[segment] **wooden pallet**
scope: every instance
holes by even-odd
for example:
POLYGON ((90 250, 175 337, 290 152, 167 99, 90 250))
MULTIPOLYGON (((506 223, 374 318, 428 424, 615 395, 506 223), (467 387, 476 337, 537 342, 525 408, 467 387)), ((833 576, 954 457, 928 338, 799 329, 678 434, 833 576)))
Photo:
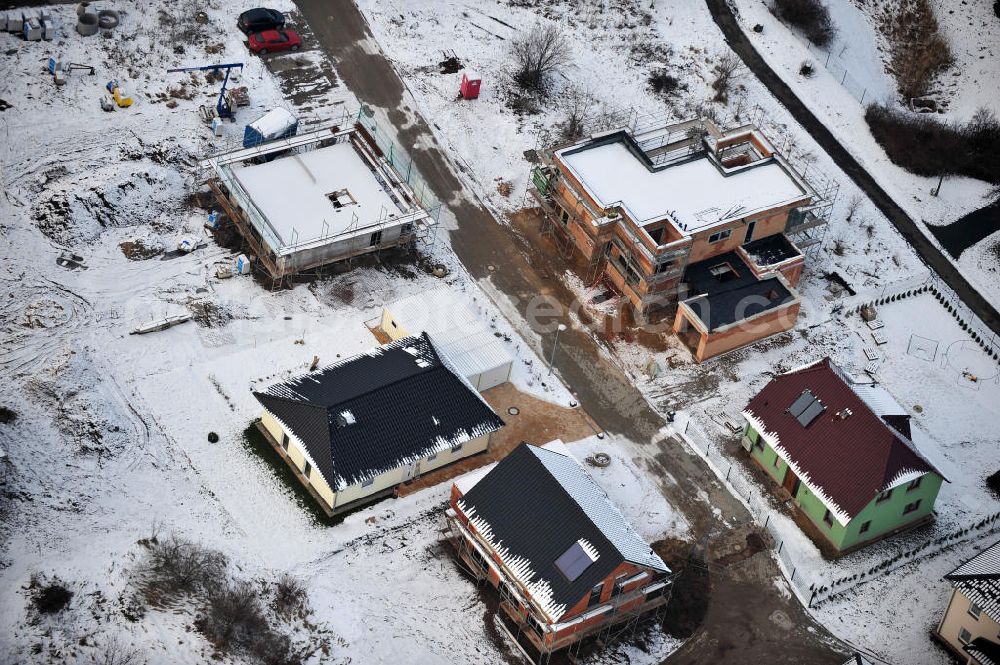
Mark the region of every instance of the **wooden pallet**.
POLYGON ((877 350, 870 346, 864 346, 863 350, 866 357, 869 361, 874 361, 878 360, 880 356, 877 350))
POLYGON ((884 327, 884 322, 877 318, 871 320, 866 322, 866 324, 870 330, 876 330, 884 327))
POLYGON ((874 361, 870 361, 864 368, 865 372, 874 377, 878 369, 878 362, 874 361))
POLYGON ((878 345, 882 345, 886 344, 888 340, 882 333, 877 330, 872 330, 872 337, 878 345))

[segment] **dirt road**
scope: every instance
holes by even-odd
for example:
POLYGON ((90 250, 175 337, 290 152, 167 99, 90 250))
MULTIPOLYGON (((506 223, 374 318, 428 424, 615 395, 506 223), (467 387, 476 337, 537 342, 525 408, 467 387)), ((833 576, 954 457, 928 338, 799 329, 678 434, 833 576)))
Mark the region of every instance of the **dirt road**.
POLYGON ((725 36, 730 47, 737 53, 748 68, 788 110, 799 124, 803 126, 820 146, 886 216, 917 253, 958 295, 962 300, 993 331, 1000 333, 1000 313, 964 277, 942 252, 932 243, 918 226, 807 107, 761 57, 744 33, 726 0, 705 0, 713 18, 725 36))
MULTIPOLYGON (((344 83, 365 103, 384 109, 396 126, 400 142, 410 150, 420 172, 458 220, 459 228, 450 237, 455 251, 472 275, 489 283, 517 304, 522 317, 527 303, 538 294, 551 294, 566 304, 574 297, 555 276, 563 271, 547 253, 537 251, 537 243, 500 224, 466 191, 423 118, 404 125, 405 87, 393 68, 378 48, 360 12, 350 0, 297 0, 298 7, 324 49, 331 56, 344 83), (491 273, 487 266, 504 267, 491 273)), ((779 570, 766 553, 759 553, 761 573, 752 579, 716 574, 706 620, 687 645, 667 659, 670 664, 767 662, 775 665, 840 663, 843 658, 833 639, 803 611, 800 605, 782 594, 772 580, 779 570), (787 630, 776 625, 773 616, 788 617, 787 630)), ((564 381, 576 391, 582 404, 601 427, 642 443, 648 443, 664 424, 626 375, 600 353, 597 342, 589 333, 571 328, 560 336, 556 366, 564 381)), ((707 539, 727 528, 711 509, 717 506, 731 526, 751 520, 745 509, 723 488, 702 461, 671 440, 661 440, 649 456, 668 469, 675 482, 661 481, 664 496, 683 512, 697 537, 707 539)), ((552 334, 540 333, 547 356, 553 342, 552 334)))

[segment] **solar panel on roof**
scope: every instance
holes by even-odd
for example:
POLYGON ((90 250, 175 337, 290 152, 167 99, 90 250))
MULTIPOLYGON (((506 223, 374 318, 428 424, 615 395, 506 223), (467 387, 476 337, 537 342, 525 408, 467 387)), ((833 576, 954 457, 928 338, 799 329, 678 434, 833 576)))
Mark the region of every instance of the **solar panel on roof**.
POLYGON ((815 399, 809 390, 806 390, 797 398, 789 408, 789 413, 795 417, 798 418, 809 405, 815 401, 815 399))
POLYGON ((571 582, 576 580, 594 561, 590 554, 578 540, 572 544, 556 561, 555 564, 562 574, 571 582))
POLYGON ((803 427, 807 427, 817 416, 825 410, 825 406, 817 400, 814 400, 797 418, 800 423, 803 427))

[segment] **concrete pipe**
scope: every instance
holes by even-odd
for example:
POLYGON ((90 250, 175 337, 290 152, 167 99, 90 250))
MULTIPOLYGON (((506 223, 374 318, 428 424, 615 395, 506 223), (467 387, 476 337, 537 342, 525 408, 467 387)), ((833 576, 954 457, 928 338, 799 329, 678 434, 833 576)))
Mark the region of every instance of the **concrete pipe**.
POLYGON ((109 10, 101 10, 98 14, 99 27, 102 29, 109 30, 118 26, 120 22, 120 17, 118 12, 114 10, 109 10))
POLYGON ((76 28, 78 33, 84 36, 91 36, 97 33, 99 28, 98 23, 98 15, 90 12, 86 12, 79 16, 76 28))
POLYGON ((78 17, 79 17, 86 13, 91 3, 87 1, 81 1, 77 6, 76 10, 78 17))

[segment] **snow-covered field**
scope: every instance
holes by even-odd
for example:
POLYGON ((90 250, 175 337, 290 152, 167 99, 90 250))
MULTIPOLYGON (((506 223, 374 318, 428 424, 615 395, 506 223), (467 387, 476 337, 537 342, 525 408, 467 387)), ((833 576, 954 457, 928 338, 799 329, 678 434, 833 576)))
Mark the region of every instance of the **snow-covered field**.
MULTIPOLYGON (((11 459, 0 507, 0 654, 2 662, 95 662, 115 643, 149 663, 194 662, 220 656, 192 628, 197 607, 189 602, 136 616, 134 571, 146 552, 139 539, 176 534, 226 555, 231 577, 267 587, 288 571, 308 587, 312 615, 283 627, 308 662, 396 662, 404 652, 408 663, 507 662, 509 648, 481 603, 478 589, 454 565, 442 532, 448 483, 353 514, 335 528, 317 524, 265 463, 246 448, 241 433, 260 412, 249 390, 307 367, 315 355, 327 362, 371 347, 377 342, 363 323, 379 315, 383 303, 442 284, 415 263, 366 267, 288 290, 267 291, 247 276, 218 281, 214 270, 235 257, 210 239, 191 255, 172 252, 178 233, 200 231, 206 212, 189 203, 195 158, 238 142, 243 124, 277 105, 292 107, 299 94, 310 119, 357 105, 348 90, 329 83, 329 64, 316 50, 262 61, 247 56, 233 22, 250 1, 198 3, 209 15, 205 26, 193 23, 193 4, 160 1, 129 8, 111 39, 83 38, 65 27, 54 43, 28 43, 1 33, 0 98, 13 105, 2 113, 0 229, 3 291, 0 361, 6 373, 0 403, 17 417, 0 427, 0 443, 11 459), (209 61, 247 63, 234 84, 250 87, 251 105, 215 139, 197 117, 198 104, 214 105, 219 85, 162 70, 209 61), (34 579, 61 580, 74 595, 67 610, 49 617, 33 611, 30 583, 34 579), (47 56, 57 52, 64 60, 96 66, 94 77, 73 73, 61 89, 43 71, 47 56), (114 76, 136 100, 132 107, 105 114, 97 105, 105 82, 114 76), (195 320, 159 333, 129 336, 133 326, 182 311, 195 314, 195 320), (196 35, 178 52, 169 45, 171 18, 196 35), (55 264, 63 249, 78 254, 86 267, 73 270, 55 264), (133 243, 144 258, 127 259, 121 243, 133 243), (310 96, 308 90, 324 77, 328 85, 310 96), (306 83, 281 75, 291 67, 306 83)), ((573 399, 566 388, 543 373, 543 362, 466 274, 443 234, 425 251, 427 260, 449 267, 444 282, 475 297, 482 317, 501 337, 516 360, 513 380, 519 389, 564 405, 573 399)), ((687 524, 662 499, 641 461, 617 453, 598 479, 636 523, 652 517, 663 527, 646 526, 650 538, 686 534, 687 524)), ((631 660, 657 660, 678 645, 665 636, 650 636, 655 656, 628 648, 631 660)), ((57 7, 51 11, 70 27, 73 7, 57 7)), ((600 445, 589 441, 579 444, 582 455, 600 445)))
MULTIPOLYGON (((991 184, 960 176, 946 178, 938 197, 929 194, 937 185, 937 179, 914 175, 893 164, 873 138, 864 119, 865 105, 875 100, 894 104, 898 98, 893 78, 884 70, 887 48, 875 22, 883 4, 846 0, 826 1, 838 33, 831 47, 822 51, 808 44, 807 40, 781 23, 761 0, 734 0, 744 31, 767 62, 826 125, 891 196, 915 220, 926 225, 945 225, 990 202, 991 184), (815 74, 808 78, 799 74, 803 62, 813 63, 815 74), (759 33, 751 29, 757 23, 765 28, 759 33)), ((942 74, 937 87, 948 103, 946 113, 936 116, 946 121, 967 122, 980 107, 1000 113, 995 91, 1000 88, 1000 67, 997 49, 1000 21, 993 14, 992 3, 983 1, 955 3, 944 0, 931 1, 956 63, 942 74)), ((955 264, 985 297, 1000 301, 1000 287, 995 276, 1000 264, 995 248, 1000 238, 996 233, 965 252, 955 264)), ((928 232, 928 238, 937 245, 936 239, 928 232)))
MULTIPOLYGON (((539 148, 555 139, 574 97, 581 91, 593 97, 592 116, 623 106, 678 119, 710 107, 712 67, 726 46, 702 3, 630 3, 586 5, 571 2, 537 3, 394 1, 361 0, 370 25, 444 145, 479 195, 498 212, 513 210, 524 204, 522 196, 501 197, 496 190, 497 180, 512 182, 515 194, 525 191, 529 166, 523 151, 539 148), (509 41, 521 31, 551 21, 557 23, 572 43, 573 61, 552 83, 551 98, 530 114, 511 111, 514 89, 507 80, 509 41), (481 97, 471 102, 455 101, 460 74, 441 74, 436 66, 450 49, 465 65, 484 75, 481 97), (681 93, 662 98, 649 91, 647 76, 663 68, 680 79, 681 93), (639 43, 652 54, 633 61, 639 43), (490 126, 488 135, 475 129, 490 126)), ((784 132, 779 141, 842 185, 826 240, 800 285, 804 300, 797 330, 702 366, 691 365, 689 353, 675 340, 668 340, 668 351, 654 354, 641 345, 616 341, 613 353, 660 411, 685 410, 714 437, 724 437, 724 425, 774 373, 828 355, 856 374, 867 364, 861 347, 873 344, 857 316, 845 319, 832 311, 843 295, 821 275, 836 270, 858 291, 878 291, 885 285, 923 271, 908 245, 756 80, 744 72, 737 79, 744 100, 762 109, 769 125, 784 132), (651 355, 662 371, 654 381, 646 378, 651 355), (851 216, 851 200, 860 200, 851 216)), ((934 534, 950 532, 1000 508, 982 480, 1000 466, 1000 458, 989 438, 1000 423, 996 383, 971 384, 961 373, 907 353, 912 333, 938 340, 940 349, 967 337, 934 299, 923 296, 882 308, 891 337, 879 377, 906 407, 922 406, 916 425, 927 433, 925 446, 953 482, 942 491, 934 534)), ((899 640, 886 629, 869 630, 868 619, 881 605, 876 583, 851 591, 852 601, 834 600, 817 610, 817 617, 838 635, 901 663, 945 662, 927 647, 926 633, 918 640, 899 640)), ((970 180, 949 180, 937 200, 925 195, 931 183, 892 166, 869 137, 857 139, 867 163, 907 209, 926 219, 951 219, 979 205, 986 186, 970 180)), ((834 3, 835 18, 847 27, 838 52, 861 82, 891 96, 894 83, 884 72, 874 45, 879 38, 861 11, 847 0, 834 3)), ((853 137, 863 120, 859 101, 822 71, 809 84, 816 90, 805 96, 842 136, 853 137)), ((759 2, 737 2, 745 24, 765 23, 759 44, 772 65, 796 69, 810 53, 768 14, 759 2)), ((814 546, 788 521, 788 541, 807 574, 826 581, 884 558, 893 545, 865 550, 834 565, 823 562, 814 546)), ((931 622, 947 589, 935 569, 941 559, 931 557, 924 575, 902 572, 884 578, 902 584, 920 608, 920 626, 931 622)), ((586 285, 567 274, 568 286, 583 299, 593 295, 586 285)), ((980 371, 988 375, 991 364, 972 356, 980 371)), ((975 546, 968 542, 955 550, 971 552, 975 546)), ((735 109, 714 108, 724 115, 735 109)))

